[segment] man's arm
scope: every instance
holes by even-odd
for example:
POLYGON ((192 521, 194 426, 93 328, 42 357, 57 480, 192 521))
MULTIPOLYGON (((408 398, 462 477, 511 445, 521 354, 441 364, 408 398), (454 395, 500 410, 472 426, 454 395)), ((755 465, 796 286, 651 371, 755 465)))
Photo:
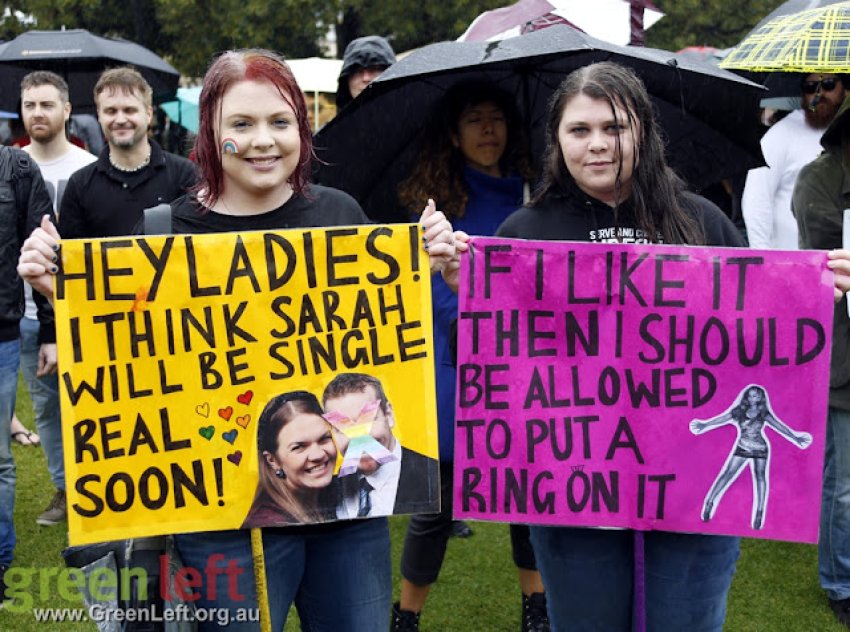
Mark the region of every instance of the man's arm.
POLYGON ((771 188, 771 171, 769 167, 759 167, 748 172, 742 198, 742 210, 747 232, 750 247, 766 249, 772 247, 774 220, 774 197, 771 188))
MULTIPOLYGON (((36 305, 39 324, 38 340, 40 347, 38 356, 37 375, 42 376, 56 372, 57 366, 56 336, 54 314, 53 308, 45 297, 37 292, 33 292, 33 298, 36 305)), ((37 165, 32 161, 31 183, 27 205, 27 217, 25 233, 22 237, 21 241, 39 226, 44 216, 48 216, 51 221, 55 220, 52 203, 37 165)))

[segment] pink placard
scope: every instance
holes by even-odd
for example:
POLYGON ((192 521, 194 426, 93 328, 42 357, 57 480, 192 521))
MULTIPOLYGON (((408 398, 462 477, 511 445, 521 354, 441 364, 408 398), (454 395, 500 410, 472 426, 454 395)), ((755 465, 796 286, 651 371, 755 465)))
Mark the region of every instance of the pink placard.
POLYGON ((833 304, 832 274, 821 251, 786 252, 717 248, 526 241, 476 237, 462 269, 458 327, 458 383, 454 510, 457 517, 535 524, 610 527, 736 535, 806 542, 817 540, 828 393, 833 304))

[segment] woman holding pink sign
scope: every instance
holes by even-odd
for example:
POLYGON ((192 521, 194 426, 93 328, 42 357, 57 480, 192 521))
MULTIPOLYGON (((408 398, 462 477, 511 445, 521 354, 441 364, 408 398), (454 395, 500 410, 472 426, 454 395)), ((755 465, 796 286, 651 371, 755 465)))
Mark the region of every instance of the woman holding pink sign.
MULTIPOLYGON (((577 69, 563 81, 550 100, 543 179, 530 203, 510 216, 499 229, 496 236, 535 240, 608 241, 723 246, 744 246, 739 233, 720 209, 702 197, 686 192, 682 180, 666 165, 664 145, 647 90, 634 71, 614 63, 602 62, 577 69)), ((628 630, 721 632, 724 623, 727 597, 739 552, 739 538, 651 531, 531 526, 531 538, 546 589, 552 631, 628 630)), ((456 261, 444 275, 449 283, 456 286, 456 261)), ((457 250, 466 250, 465 242, 457 250)))

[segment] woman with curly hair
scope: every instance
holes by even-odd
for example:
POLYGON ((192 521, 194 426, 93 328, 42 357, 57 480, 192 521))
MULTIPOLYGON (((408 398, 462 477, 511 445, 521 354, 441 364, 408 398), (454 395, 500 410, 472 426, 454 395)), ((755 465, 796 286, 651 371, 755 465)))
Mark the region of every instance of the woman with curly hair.
MULTIPOLYGON (((493 236, 500 223, 522 205, 532 174, 519 113, 512 97, 491 83, 471 81, 453 85, 435 107, 425 131, 423 145, 411 174, 399 187, 399 198, 411 213, 422 207, 423 200, 434 199, 456 229, 471 235, 493 236)), ((393 630, 418 630, 419 615, 432 585, 438 577, 452 529, 452 467, 454 451, 456 368, 449 345, 451 323, 457 316, 457 297, 438 276, 432 282, 434 336, 441 475, 441 514, 415 515, 410 520, 401 561, 402 580, 399 603, 393 608, 393 630)), ((539 632, 549 630, 543 587, 525 525, 511 525, 511 540, 514 560, 518 568, 523 601, 522 630, 539 632)))

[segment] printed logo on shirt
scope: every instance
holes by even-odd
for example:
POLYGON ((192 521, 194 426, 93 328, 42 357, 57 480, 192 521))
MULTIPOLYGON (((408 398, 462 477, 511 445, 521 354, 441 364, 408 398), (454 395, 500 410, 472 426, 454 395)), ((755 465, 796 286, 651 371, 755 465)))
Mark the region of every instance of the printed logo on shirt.
MULTIPOLYGON (((622 243, 627 244, 631 243, 640 244, 647 244, 651 242, 645 230, 628 227, 610 227, 589 231, 589 241, 597 243, 622 243)), ((660 234, 658 243, 661 243, 660 234)))

